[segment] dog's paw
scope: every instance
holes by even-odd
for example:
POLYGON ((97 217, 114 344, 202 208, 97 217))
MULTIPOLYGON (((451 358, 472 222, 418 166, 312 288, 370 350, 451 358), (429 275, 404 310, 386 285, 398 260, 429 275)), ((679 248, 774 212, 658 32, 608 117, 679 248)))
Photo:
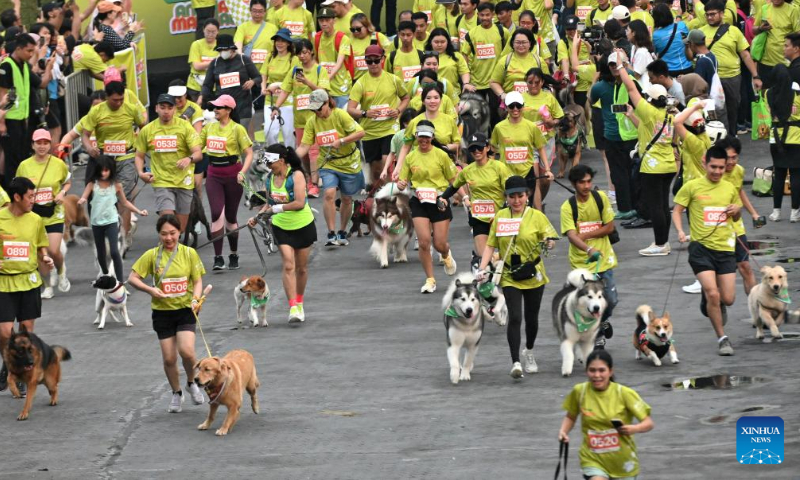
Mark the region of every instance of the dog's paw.
POLYGON ((451 383, 456 384, 458 384, 460 378, 459 373, 459 369, 455 368, 450 370, 450 377, 451 383))
POLYGON ((227 429, 221 428, 215 432, 216 437, 217 436, 223 436, 227 435, 228 431, 227 429))
POLYGON ((98 325, 97 329, 100 330, 104 329, 104 325, 98 325))
POLYGON ((262 323, 259 325, 264 328, 269 327, 269 325, 266 321, 262 323))
POLYGON ((207 430, 209 428, 210 424, 209 422, 204 422, 199 425, 198 425, 197 429, 203 431, 207 430))
POLYGON ((53 400, 51 399, 49 403, 50 406, 57 406, 58 403, 57 400, 53 400))
POLYGON ((29 415, 28 412, 22 412, 17 418, 18 421, 22 421, 27 420, 29 415))
POLYGON ((463 367, 461 371, 460 378, 458 378, 462 381, 470 381, 471 379, 471 375, 470 371, 464 368, 463 367))
POLYGON ((387 269, 388 267, 388 263, 381 263, 380 266, 381 269, 387 269))
POLYGON ((408 263, 408 259, 407 256, 403 255, 405 256, 401 256, 394 259, 394 263, 408 263))
POLYGON ((671 359, 671 363, 673 364, 677 364, 679 363, 679 359, 677 357, 673 357, 675 358, 671 359))
POLYGON ((127 322, 126 325, 126 327, 133 327, 134 325, 134 323, 132 322, 127 322))
POLYGON ((783 339, 783 335, 779 332, 773 332, 772 334, 772 338, 776 340, 781 339, 783 339))
POLYGON ((95 325, 99 324, 100 322, 100 321, 99 317, 95 319, 93 323, 95 325))
POLYGON ((657 367, 660 367, 662 364, 661 360, 657 358, 654 358, 653 361, 653 365, 657 367))
POLYGON ((763 331, 759 330, 758 329, 755 335, 755 338, 758 339, 763 339, 765 336, 763 331))

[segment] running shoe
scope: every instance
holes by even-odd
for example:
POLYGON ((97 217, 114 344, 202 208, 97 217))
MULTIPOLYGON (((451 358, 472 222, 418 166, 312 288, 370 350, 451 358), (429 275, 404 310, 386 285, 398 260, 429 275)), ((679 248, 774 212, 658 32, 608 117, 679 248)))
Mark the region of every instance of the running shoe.
POLYGON ((455 274, 457 270, 457 264, 453 256, 451 251, 448 251, 448 255, 445 259, 443 256, 444 270, 447 275, 451 276, 455 274))
POLYGON ((299 312, 301 320, 302 319, 301 321, 304 321, 304 308, 302 303, 298 303, 297 305, 299 312))
POLYGON ((702 292, 702 288, 700 283, 699 280, 695 280, 693 284, 685 286, 682 287, 682 289, 685 293, 694 294, 699 294, 702 292))
POLYGON ((734 356, 734 351, 731 343, 727 336, 719 342, 718 351, 718 355, 723 356, 734 356))
POLYGON ((800 209, 793 209, 791 210, 790 219, 790 223, 796 223, 800 222, 800 209))
POLYGON ((611 323, 607 320, 601 322, 599 333, 605 338, 610 340, 613 336, 613 328, 611 323))
POLYGON ((291 323, 299 323, 304 321, 304 316, 301 310, 295 305, 290 308, 288 322, 291 323))
POLYGON ((737 135, 746 135, 748 132, 748 130, 746 126, 744 125, 738 125, 737 128, 737 135))
POLYGON ((772 213, 768 216, 769 220, 773 222, 777 222, 781 221, 781 210, 779 209, 773 209, 772 213))
POLYGON ((220 255, 214 257, 214 261, 213 265, 212 270, 223 270, 227 267, 225 267, 224 258, 220 255))
POLYGON ((63 267, 63 271, 58 275, 58 290, 65 293, 70 291, 71 288, 71 284, 66 274, 66 269, 67 268, 63 267))
POLYGON ((530 374, 534 373, 538 373, 538 366, 536 362, 534 357, 533 350, 523 349, 522 354, 525 360, 525 372, 530 374))
POLYGON ((327 236, 327 240, 325 244, 325 246, 333 246, 337 245, 338 239, 337 240, 337 235, 332 231, 330 231, 327 236))
POLYGON ((52 287, 50 286, 46 286, 41 292, 41 298, 44 299, 52 299, 54 296, 54 292, 52 287))
POLYGON ((231 270, 235 270, 240 268, 239 265, 239 258, 238 254, 230 254, 229 256, 229 260, 228 269, 231 270))
POLYGON ((523 370, 520 362, 514 362, 514 363, 510 372, 511 377, 517 379, 522 378, 523 376, 523 370))
POLYGON ((637 215, 637 214, 636 210, 631 210, 626 212, 618 211, 615 215, 615 219, 620 220, 627 220, 634 219, 637 215))
POLYGON ((336 241, 339 246, 345 246, 349 245, 349 241, 347 238, 347 234, 344 230, 340 230, 339 232, 338 230, 336 237, 336 241))
POLYGON ((312 198, 319 198, 319 191, 320 193, 319 187, 315 184, 312 183, 308 188, 308 196, 312 198))
POLYGON ((671 249, 668 243, 661 246, 659 246, 654 243, 648 247, 639 251, 639 254, 643 256, 665 256, 670 254, 671 249))
POLYGON ((652 227, 652 221, 641 218, 637 218, 631 223, 623 226, 626 228, 633 229, 644 228, 648 228, 652 227))
POLYGON ((628 227, 638 220, 639 220, 638 213, 637 215, 630 218, 631 219, 621 221, 620 224, 621 226, 626 228, 628 227))
POLYGON ((427 278, 425 283, 421 288, 420 292, 424 294, 427 293, 434 293, 436 290, 436 282, 434 278, 427 278))
POLYGON ((199 387, 196 383, 192 381, 188 386, 188 390, 192 399, 192 400, 195 405, 200 405, 204 403, 205 399, 203 394, 199 387))
POLYGON ((174 392, 170 403, 168 409, 168 413, 178 413, 182 411, 182 404, 184 400, 182 392, 178 391, 179 392, 174 392))

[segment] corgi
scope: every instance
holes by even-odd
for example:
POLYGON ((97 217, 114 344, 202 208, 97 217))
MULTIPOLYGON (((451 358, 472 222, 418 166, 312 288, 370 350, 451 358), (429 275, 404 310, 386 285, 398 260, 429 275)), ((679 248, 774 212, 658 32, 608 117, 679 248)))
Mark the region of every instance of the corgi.
POLYGON ((636 359, 640 360, 643 354, 651 359, 655 366, 661 366, 661 358, 668 354, 671 362, 675 364, 679 363, 676 350, 672 340, 673 328, 668 311, 661 317, 656 317, 651 307, 647 305, 640 305, 636 311, 636 317, 637 325, 633 335, 633 344, 636 351, 636 359))

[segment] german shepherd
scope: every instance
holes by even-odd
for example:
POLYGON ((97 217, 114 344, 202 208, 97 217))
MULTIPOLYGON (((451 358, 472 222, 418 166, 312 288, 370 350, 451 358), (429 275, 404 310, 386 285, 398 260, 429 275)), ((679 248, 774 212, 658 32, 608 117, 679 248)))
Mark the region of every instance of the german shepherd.
POLYGON ((26 420, 31 409, 36 390, 38 384, 44 383, 50 394, 50 406, 56 406, 58 401, 58 384, 61 378, 61 361, 71 360, 71 354, 66 348, 56 345, 50 346, 43 342, 39 337, 22 326, 19 333, 12 332, 7 348, 3 353, 3 357, 9 372, 8 379, 9 387, 14 398, 22 398, 15 382, 20 381, 27 385, 27 397, 22 411, 16 420, 26 420))
POLYGON ((197 247, 199 236, 196 229, 198 223, 205 227, 207 240, 211 240, 211 234, 210 225, 207 219, 203 206, 202 200, 197 192, 198 191, 193 191, 193 199, 184 237, 182 243, 193 248, 197 247))

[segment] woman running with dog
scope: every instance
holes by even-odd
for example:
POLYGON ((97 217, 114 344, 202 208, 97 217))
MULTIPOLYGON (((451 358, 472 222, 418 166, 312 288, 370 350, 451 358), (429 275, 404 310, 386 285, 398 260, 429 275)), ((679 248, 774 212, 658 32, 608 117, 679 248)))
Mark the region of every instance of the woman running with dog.
POLYGON ((269 98, 269 105, 278 110, 283 121, 281 122, 266 115, 264 128, 267 144, 278 143, 278 135, 282 131, 284 144, 291 147, 295 147, 294 128, 293 98, 289 96, 279 109, 275 104, 281 92, 281 84, 289 72, 300 64, 295 52, 291 31, 286 28, 281 28, 272 38, 273 42, 273 49, 270 55, 261 67, 262 81, 262 94, 265 98, 269 98))
POLYGON ((204 403, 204 397, 194 380, 196 315, 200 305, 199 301, 203 293, 202 275, 206 274, 202 261, 194 249, 179 243, 181 224, 176 215, 164 214, 158 220, 156 226, 160 241, 160 245, 147 251, 133 264, 128 280, 129 284, 151 296, 152 324, 160 343, 164 370, 173 393, 168 409, 171 414, 181 412, 184 400, 176 358, 180 355, 187 378, 187 388, 195 405, 204 403), (151 286, 143 282, 146 277, 152 277, 151 286))
MULTIPOLYGON (((421 288, 421 293, 433 293, 436 289, 436 281, 433 275, 433 264, 430 246, 432 241, 434 247, 442 256, 445 273, 449 275, 455 275, 457 266, 450 249, 448 240, 449 228, 452 215, 449 205, 437 206, 437 199, 455 180, 457 171, 450 157, 440 149, 433 146, 435 127, 430 120, 417 121, 413 131, 411 124, 406 130, 407 134, 412 129, 416 138, 417 148, 400 160, 402 164, 397 185, 401 192, 411 185, 416 192, 409 202, 415 231, 419 243, 418 255, 426 275, 426 282, 421 288)), ((408 148, 408 143, 403 148, 408 148)))
MULTIPOLYGON (((306 198, 306 179, 301 160, 293 148, 278 144, 273 144, 266 149, 267 162, 271 171, 266 182, 268 204, 260 209, 259 214, 272 215, 271 221, 273 234, 280 251, 283 265, 282 280, 285 293, 289 303, 289 323, 303 322, 305 318, 303 306, 304 295, 308 277, 308 261, 312 245, 317 241, 317 236, 313 213, 306 198)), ((255 216, 248 221, 249 227, 255 227, 257 222, 255 216)))
POLYGON ((640 468, 633 434, 650 432, 654 427, 654 422, 650 416, 651 407, 643 401, 637 392, 614 381, 612 356, 605 350, 594 350, 586 360, 586 374, 589 381, 575 385, 564 401, 563 406, 567 413, 562 422, 558 435, 559 442, 569 443, 569 433, 580 415, 583 438, 579 453, 582 473, 585 479, 593 480, 616 479, 621 480, 638 478, 640 468), (639 423, 633 424, 634 417, 639 423))
POLYGON ((44 299, 53 298, 54 273, 58 272, 58 290, 65 293, 70 291, 71 285, 66 275, 65 259, 61 252, 61 243, 63 239, 64 227, 64 210, 63 201, 71 186, 71 174, 65 162, 51 154, 51 135, 49 131, 44 129, 38 129, 32 134, 34 155, 20 163, 16 173, 17 176, 29 178, 36 184, 35 204, 32 211, 43 218, 49 242, 48 254, 53 260, 55 268, 43 269, 42 275, 45 285, 40 296, 44 299))
POLYGON ((491 226, 486 246, 483 251, 476 279, 482 282, 488 280, 492 274, 487 269, 497 249, 502 260, 502 273, 500 282, 508 309, 507 337, 510 349, 512 364, 510 375, 514 378, 522 378, 523 371, 520 361, 520 350, 521 340, 520 329, 523 317, 523 300, 526 336, 526 345, 522 353, 526 361, 525 372, 537 374, 538 368, 533 353, 534 344, 538 333, 538 316, 545 285, 549 282, 541 256, 544 249, 552 250, 558 235, 546 216, 540 211, 529 207, 528 184, 523 177, 514 175, 505 180, 505 194, 508 207, 497 212, 491 226))
MULTIPOLYGON (((222 95, 211 103, 214 107, 214 112, 217 122, 208 123, 201 132, 201 143, 204 147, 210 162, 207 172, 206 187, 212 217, 211 236, 216 239, 227 229, 230 249, 228 269, 234 270, 239 268, 237 220, 238 207, 242 197, 246 174, 251 165, 253 156, 252 143, 244 126, 237 123, 230 117, 236 108, 236 101, 230 95, 222 95), (244 154, 244 163, 240 160, 244 154)), ((223 238, 214 241, 214 259, 213 270, 222 270, 226 268, 222 254, 223 238)))

